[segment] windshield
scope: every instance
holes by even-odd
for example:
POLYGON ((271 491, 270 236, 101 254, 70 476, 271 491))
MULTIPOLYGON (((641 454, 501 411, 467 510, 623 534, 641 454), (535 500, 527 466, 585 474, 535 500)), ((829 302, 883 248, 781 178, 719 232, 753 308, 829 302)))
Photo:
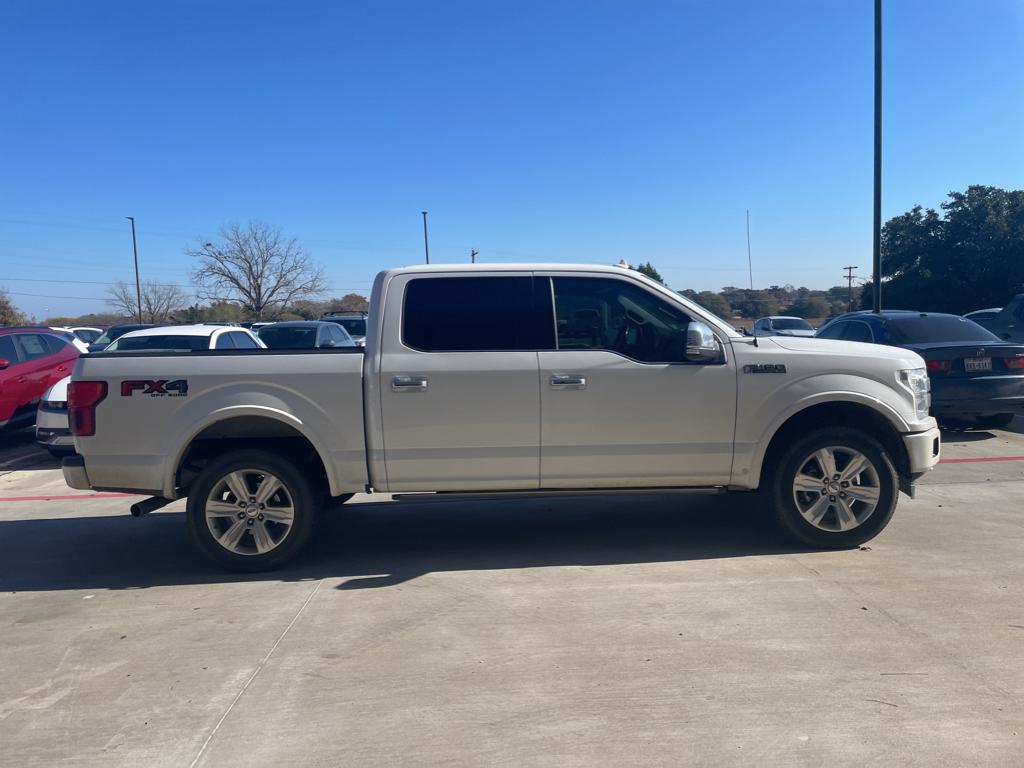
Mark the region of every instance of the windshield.
POLYGON ((316 338, 316 328, 308 327, 277 327, 271 326, 260 329, 259 336, 269 349, 314 349, 316 338))
POLYGON ((173 350, 189 351, 209 349, 209 336, 161 335, 151 336, 123 337, 118 339, 108 347, 106 351, 173 350))
POLYGON ((99 331, 88 329, 79 329, 73 332, 77 338, 86 343, 95 343, 101 335, 99 331))
POLYGON ((331 318, 330 321, 339 324, 352 336, 357 337, 361 337, 366 335, 366 320, 363 318, 331 318))
POLYGON ((899 344, 912 344, 942 342, 974 342, 985 343, 1000 342, 999 338, 978 324, 968 319, 950 316, 914 316, 889 319, 886 324, 889 332, 895 342, 899 344))
POLYGON ((777 330, 813 330, 812 326, 802 319, 794 318, 781 318, 772 320, 772 327, 777 330))

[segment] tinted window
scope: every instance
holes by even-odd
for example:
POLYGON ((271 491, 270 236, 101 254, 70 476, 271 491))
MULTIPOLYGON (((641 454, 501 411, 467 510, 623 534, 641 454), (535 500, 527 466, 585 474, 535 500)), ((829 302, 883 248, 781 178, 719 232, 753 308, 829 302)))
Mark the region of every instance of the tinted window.
POLYGON ((435 352, 454 351, 500 351, 552 349, 554 344, 550 310, 550 291, 547 281, 524 276, 506 277, 465 277, 419 278, 408 282, 404 301, 402 337, 405 344, 419 350, 435 352))
POLYGON ((99 338, 101 334, 99 331, 88 329, 79 329, 74 331, 74 335, 80 340, 86 343, 93 343, 99 338))
POLYGON ((179 351, 207 350, 209 343, 209 338, 205 336, 184 336, 162 335, 158 336, 123 337, 116 340, 109 351, 173 350, 179 351))
POLYGON ((19 362, 19 356, 15 348, 15 344, 11 335, 0 335, 0 359, 6 360, 13 366, 19 362))
POLYGON ((897 343, 908 344, 938 342, 973 341, 985 343, 998 342, 999 338, 973 321, 961 317, 947 316, 928 316, 912 315, 906 317, 890 318, 887 323, 890 334, 897 343))
POLYGON ((365 336, 366 332, 366 320, 363 318, 340 318, 333 321, 339 324, 352 336, 365 336))
POLYGON ((234 349, 236 346, 232 340, 234 334, 224 333, 218 337, 214 348, 219 350, 226 349, 234 349))
POLYGON ((56 354, 64 351, 67 347, 67 343, 57 336, 51 335, 45 335, 44 338, 50 352, 56 354))
POLYGON ((226 335, 231 337, 236 347, 243 349, 252 349, 259 348, 255 341, 247 334, 238 332, 233 332, 226 335))
POLYGON ((777 330, 813 330, 811 325, 801 319, 776 319, 771 322, 773 328, 777 330))
POLYGON ((554 277, 553 281, 558 335, 558 349, 605 349, 642 362, 684 362, 686 328, 690 318, 682 310, 637 285, 616 279, 581 277, 554 277))
POLYGON ((41 358, 51 354, 49 347, 47 346, 45 337, 41 334, 15 334, 15 342, 20 348, 24 360, 29 360, 41 358))
POLYGON ((842 337, 843 340, 868 343, 872 343, 874 340, 870 327, 865 323, 861 321, 848 321, 842 337))
POLYGON ((824 328, 815 335, 820 338, 833 339, 841 339, 848 323, 844 321, 833 323, 824 328))
POLYGON ((311 327, 285 327, 268 327, 261 330, 260 337, 267 347, 273 349, 313 349, 315 344, 316 329, 311 327))

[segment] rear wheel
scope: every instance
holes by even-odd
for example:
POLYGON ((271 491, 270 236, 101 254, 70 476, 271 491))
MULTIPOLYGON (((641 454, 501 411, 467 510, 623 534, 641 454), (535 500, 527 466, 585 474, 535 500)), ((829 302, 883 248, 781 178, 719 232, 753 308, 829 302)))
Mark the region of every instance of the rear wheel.
POLYGON ((187 511, 189 527, 194 540, 204 554, 229 570, 251 572, 268 570, 282 566, 297 555, 310 537, 320 498, 312 481, 291 462, 267 451, 245 450, 230 453, 210 463, 200 474, 190 488, 187 511))
POLYGON ((861 431, 847 428, 818 429, 798 441, 785 452, 775 468, 772 484, 772 496, 778 518, 784 528, 802 542, 819 548, 844 548, 856 546, 873 538, 887 525, 895 509, 898 493, 898 477, 892 461, 879 442, 861 431))

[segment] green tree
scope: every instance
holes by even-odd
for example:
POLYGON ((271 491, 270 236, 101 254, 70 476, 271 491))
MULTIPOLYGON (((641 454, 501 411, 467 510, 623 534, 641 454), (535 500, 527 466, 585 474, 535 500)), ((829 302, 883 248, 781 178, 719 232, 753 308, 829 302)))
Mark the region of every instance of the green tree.
POLYGON ((788 314, 798 317, 805 318, 823 318, 827 316, 831 313, 831 307, 829 302, 822 296, 808 295, 799 297, 786 310, 788 314))
POLYGON ((667 285, 656 268, 648 261, 646 263, 637 265, 634 269, 639 272, 664 285, 667 285))
POLYGON ((29 322, 28 318, 15 307, 6 291, 0 289, 0 326, 7 326, 24 325, 29 322))
MULTIPOLYGON (((964 192, 951 192, 941 207, 942 213, 916 206, 909 211, 886 222, 882 232, 883 307, 961 313, 983 307, 1004 305, 1014 294, 1024 290, 1024 190, 1006 190, 989 186, 973 185, 964 192)), ((871 307, 872 293, 869 286, 861 295, 861 307, 871 307)))
POLYGON ((730 318, 733 313, 730 304, 720 295, 711 291, 700 291, 692 299, 717 316, 726 319, 730 318))

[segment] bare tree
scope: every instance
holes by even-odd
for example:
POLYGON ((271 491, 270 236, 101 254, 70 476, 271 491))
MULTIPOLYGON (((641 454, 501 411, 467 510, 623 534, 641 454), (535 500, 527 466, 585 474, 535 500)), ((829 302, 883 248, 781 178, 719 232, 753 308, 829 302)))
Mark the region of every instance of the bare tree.
POLYGON ((247 315, 259 320, 275 317, 296 302, 322 293, 325 287, 323 270, 299 244, 295 238, 286 238, 279 229, 262 222, 249 222, 245 228, 233 223, 221 229, 222 244, 206 243, 185 252, 199 261, 192 275, 199 298, 213 302, 229 301, 238 304, 247 315))
MULTIPOLYGON (((144 322, 155 323, 168 322, 175 311, 184 307, 188 299, 182 289, 175 284, 154 283, 150 281, 142 284, 142 317, 144 322)), ((138 305, 135 287, 122 281, 117 281, 107 291, 107 304, 125 315, 134 318, 139 316, 138 305)))

